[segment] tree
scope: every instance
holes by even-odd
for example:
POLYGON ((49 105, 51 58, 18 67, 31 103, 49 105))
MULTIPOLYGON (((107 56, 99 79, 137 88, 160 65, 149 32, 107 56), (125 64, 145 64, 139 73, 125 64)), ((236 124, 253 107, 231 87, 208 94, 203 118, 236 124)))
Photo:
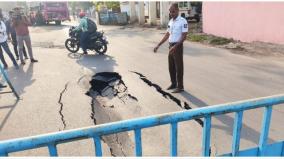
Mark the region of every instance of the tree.
POLYGON ((86 10, 93 6, 94 5, 92 1, 70 1, 72 2, 68 2, 69 6, 71 6, 72 12, 76 11, 78 9, 86 10))
POLYGON ((100 10, 101 8, 101 6, 105 6, 108 8, 106 9, 111 9, 113 11, 120 11, 120 2, 118 1, 106 2, 98 1, 94 1, 94 2, 96 9, 96 10, 100 10))

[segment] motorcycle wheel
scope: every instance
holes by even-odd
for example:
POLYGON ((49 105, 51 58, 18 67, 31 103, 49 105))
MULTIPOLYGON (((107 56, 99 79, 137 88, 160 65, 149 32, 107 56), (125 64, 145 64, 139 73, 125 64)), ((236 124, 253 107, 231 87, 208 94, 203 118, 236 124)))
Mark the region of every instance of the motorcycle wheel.
POLYGON ((75 53, 79 50, 79 46, 78 42, 75 42, 77 41, 71 38, 67 39, 65 42, 65 46, 67 50, 73 53, 75 53))
POLYGON ((107 44, 99 40, 100 41, 96 41, 96 46, 95 51, 100 54, 105 54, 107 50, 107 44))

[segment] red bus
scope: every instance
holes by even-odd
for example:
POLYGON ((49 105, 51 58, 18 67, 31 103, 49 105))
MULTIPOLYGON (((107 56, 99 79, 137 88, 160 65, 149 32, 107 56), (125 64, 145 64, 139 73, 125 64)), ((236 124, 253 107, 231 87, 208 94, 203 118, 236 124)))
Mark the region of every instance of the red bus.
POLYGON ((46 24, 53 21, 58 25, 60 25, 62 21, 70 20, 68 7, 67 2, 30 2, 33 3, 30 7, 30 12, 31 20, 32 18, 35 22, 36 23, 40 24, 44 23, 46 24))

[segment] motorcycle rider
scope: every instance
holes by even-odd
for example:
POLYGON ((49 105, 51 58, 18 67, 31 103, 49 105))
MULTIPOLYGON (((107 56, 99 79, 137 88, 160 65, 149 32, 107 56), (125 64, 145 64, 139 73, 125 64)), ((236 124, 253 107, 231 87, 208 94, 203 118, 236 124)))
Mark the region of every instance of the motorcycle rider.
POLYGON ((80 45, 83 51, 83 54, 88 54, 87 51, 87 44, 89 32, 88 31, 88 27, 87 18, 84 12, 80 12, 79 15, 80 19, 80 23, 79 26, 78 26, 73 30, 76 31, 82 30, 81 36, 80 39, 80 45))

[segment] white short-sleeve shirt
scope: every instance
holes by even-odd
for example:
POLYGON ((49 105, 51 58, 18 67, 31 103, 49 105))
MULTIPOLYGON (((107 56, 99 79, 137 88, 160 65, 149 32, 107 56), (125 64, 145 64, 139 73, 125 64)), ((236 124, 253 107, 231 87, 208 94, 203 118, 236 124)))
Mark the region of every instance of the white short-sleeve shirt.
POLYGON ((172 43, 178 42, 182 36, 182 33, 188 32, 188 25, 187 20, 180 16, 178 16, 174 21, 173 18, 169 21, 167 29, 167 33, 168 31, 170 35, 169 38, 169 42, 172 43))
POLYGON ((7 36, 5 23, 2 21, 0 21, 0 43, 2 43, 6 41, 7 41, 8 36, 7 36))

